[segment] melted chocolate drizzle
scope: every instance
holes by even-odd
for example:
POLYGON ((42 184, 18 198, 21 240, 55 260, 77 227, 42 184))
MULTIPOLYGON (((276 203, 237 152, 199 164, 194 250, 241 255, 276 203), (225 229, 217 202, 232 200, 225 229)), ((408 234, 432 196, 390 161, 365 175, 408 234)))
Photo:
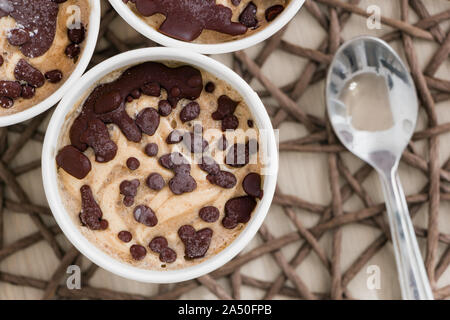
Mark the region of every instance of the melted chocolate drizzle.
POLYGON ((31 58, 40 56, 47 52, 53 43, 56 31, 58 12, 59 7, 57 2, 49 0, 6 0, 6 6, 1 7, 4 9, 10 9, 9 13, 1 10, 0 8, 0 17, 9 16, 16 20, 19 30, 24 30, 28 36, 20 46, 21 52, 26 56, 31 58))
POLYGON ((216 5, 216 0, 130 0, 136 4, 137 11, 144 16, 148 17, 158 13, 165 15, 167 19, 159 26, 159 31, 171 37, 184 41, 191 41, 197 38, 204 29, 212 30, 231 35, 238 35, 243 34, 247 31, 247 27, 240 23, 231 21, 232 15, 232 10, 222 5, 216 5))
MULTIPOLYGON (((75 120, 70 130, 70 138, 72 145, 84 152, 88 147, 87 138, 85 133, 89 126, 89 123, 95 120, 99 120, 105 124, 112 123, 116 124, 121 130, 128 140, 135 142, 139 142, 142 137, 141 129, 131 117, 127 113, 125 109, 127 99, 133 91, 140 90, 150 84, 154 84, 163 88, 167 91, 168 100, 171 105, 175 106, 179 100, 185 98, 193 100, 199 97, 202 91, 202 79, 200 71, 190 66, 183 66, 175 68, 168 67, 163 64, 154 62, 147 62, 127 69, 116 81, 100 85, 93 90, 83 105, 81 113, 75 120)), ((106 127, 96 126, 102 131, 97 133, 109 144, 113 143, 110 139, 109 134, 106 127)), ((111 156, 102 159, 109 161, 115 157, 111 156)), ((97 150, 95 150, 97 157, 97 150)))

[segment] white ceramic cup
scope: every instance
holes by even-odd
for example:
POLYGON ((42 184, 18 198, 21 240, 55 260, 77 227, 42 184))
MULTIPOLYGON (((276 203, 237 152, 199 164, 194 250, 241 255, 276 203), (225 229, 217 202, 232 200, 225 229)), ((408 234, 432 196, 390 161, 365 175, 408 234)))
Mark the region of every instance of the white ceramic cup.
POLYGON ((164 46, 190 50, 196 52, 206 54, 219 54, 232 52, 245 49, 261 42, 265 40, 277 32, 291 20, 302 6, 305 0, 292 0, 289 4, 277 18, 271 22, 263 29, 247 37, 237 40, 214 44, 200 44, 182 41, 172 38, 161 33, 157 30, 150 26, 143 20, 133 12, 130 9, 122 0, 109 0, 111 4, 114 8, 126 22, 130 24, 133 28, 146 37, 164 46))
POLYGON ((41 102, 20 112, 10 115, 0 117, 0 127, 8 126, 28 120, 44 112, 58 103, 67 91, 74 86, 86 69, 91 59, 95 49, 99 32, 99 29, 101 17, 101 10, 100 1, 96 0, 90 0, 90 9, 89 23, 87 35, 85 42, 85 46, 78 62, 75 68, 68 79, 64 83, 62 86, 47 98, 41 102))
POLYGON ((56 221, 66 236, 79 251, 96 264, 105 269, 122 277, 142 282, 161 283, 179 282, 195 278, 208 273, 222 266, 240 252, 250 241, 260 227, 268 211, 275 191, 278 166, 278 157, 277 146, 271 122, 264 106, 258 96, 246 82, 230 69, 217 61, 205 56, 188 51, 182 52, 176 49, 164 48, 148 48, 131 51, 118 55, 103 62, 93 68, 82 77, 63 98, 53 115, 47 129, 42 154, 42 168, 43 182, 47 199, 56 221), (228 83, 239 92, 249 107, 255 122, 260 130, 266 129, 260 144, 265 149, 263 153, 267 169, 270 174, 264 177, 264 197, 258 204, 250 220, 237 238, 227 247, 216 255, 197 265, 179 270, 157 271, 141 269, 115 259, 98 248, 82 235, 63 205, 59 192, 58 186, 57 167, 55 159, 57 152, 59 136, 67 115, 79 102, 80 97, 84 96, 91 91, 98 81, 115 70, 145 62, 148 61, 178 61, 205 70, 228 83))

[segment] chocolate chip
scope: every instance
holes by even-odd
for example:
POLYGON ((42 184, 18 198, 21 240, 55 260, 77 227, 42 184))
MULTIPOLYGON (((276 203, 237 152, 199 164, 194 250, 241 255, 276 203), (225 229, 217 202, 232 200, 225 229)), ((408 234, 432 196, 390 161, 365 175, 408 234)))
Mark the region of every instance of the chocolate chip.
POLYGON ((207 141, 203 138, 201 134, 187 133, 185 133, 183 137, 183 142, 188 148, 191 153, 200 153, 205 152, 208 148, 209 145, 207 141))
POLYGON ((222 121, 222 131, 230 130, 234 130, 238 128, 239 124, 239 120, 238 119, 235 115, 227 115, 222 121))
POLYGON ((274 20, 284 9, 285 8, 281 5, 275 5, 266 9, 265 13, 265 17, 268 22, 270 22, 274 20))
POLYGON ((199 116, 200 112, 200 105, 196 102, 190 102, 181 110, 180 114, 180 118, 183 123, 186 122, 191 121, 195 119, 199 116))
POLYGON ((196 181, 195 180, 191 175, 187 174, 176 174, 169 182, 169 187, 172 192, 177 195, 194 191, 196 189, 197 185, 196 181))
POLYGON ((21 84, 15 81, 0 81, 0 96, 7 97, 11 99, 15 99, 21 96, 22 89, 21 84))
POLYGON ((144 259, 147 253, 145 247, 144 247, 140 245, 132 245, 130 248, 130 252, 133 259, 139 261, 144 259))
POLYGON ((241 0, 231 0, 231 1, 234 6, 238 6, 241 2, 241 0))
POLYGON ((136 221, 150 227, 154 227, 158 222, 158 220, 155 214, 152 209, 144 205, 139 205, 133 210, 134 217, 136 221))
POLYGON ((158 173, 151 173, 147 178, 146 182, 148 187, 153 190, 159 191, 160 190, 164 187, 165 183, 165 182, 162 176, 158 173))
POLYGON ((80 189, 81 194, 82 208, 79 216, 82 224, 92 230, 105 230, 108 226, 108 222, 102 218, 103 214, 99 206, 95 200, 93 196, 91 188, 87 185, 83 185, 80 189))
POLYGON ((4 59, 2 55, 0 55, 0 67, 3 65, 4 61, 4 59))
POLYGON ((120 191, 120 195, 121 194, 125 196, 123 200, 124 205, 127 207, 131 207, 134 203, 134 197, 136 196, 137 192, 137 188, 139 187, 140 183, 138 179, 134 179, 130 181, 126 180, 122 181, 119 187, 120 191))
POLYGON ((238 104, 238 102, 234 101, 226 95, 223 95, 218 98, 218 107, 216 111, 212 114, 212 118, 215 120, 222 120, 228 115, 232 115, 235 111, 236 108, 238 104))
POLYGON ((132 95, 130 96, 134 98, 132 99, 139 99, 141 96, 141 91, 138 89, 134 89, 136 90, 131 91, 130 95, 132 95))
POLYGON ((13 29, 9 31, 8 40, 9 43, 14 46, 21 46, 28 42, 30 40, 30 36, 26 30, 17 28, 18 29, 13 29))
POLYGON ((157 111, 153 108, 146 108, 142 110, 141 110, 137 116, 135 121, 139 128, 146 134, 152 136, 156 131, 160 123, 160 117, 157 111))
POLYGON ((160 100, 158 104, 158 112, 160 115, 165 117, 169 115, 172 111, 172 107, 168 101, 166 100, 160 100))
POLYGON ((201 163, 198 164, 199 168, 209 174, 216 174, 220 171, 220 167, 219 166, 214 159, 208 156, 203 156, 201 160, 201 163))
POLYGON ((213 93, 215 90, 215 84, 212 82, 208 82, 205 86, 205 91, 209 93, 213 93))
POLYGON ((122 241, 126 243, 130 242, 132 239, 132 234, 130 232, 126 231, 120 231, 118 234, 118 238, 122 241))
POLYGON ((66 47, 65 52, 66 56, 70 58, 71 59, 77 58, 81 52, 81 49, 79 45, 74 43, 70 44, 66 47))
POLYGON ((12 99, 5 97, 1 97, 0 95, 0 107, 3 108, 7 109, 11 108, 14 104, 14 101, 12 99))
POLYGON ((56 162, 58 166, 71 175, 76 178, 81 180, 87 176, 91 169, 91 164, 89 158, 86 156, 76 148, 70 145, 62 148, 58 153, 56 157, 56 162))
POLYGON ((178 234, 185 246, 185 251, 186 259, 193 259, 200 258, 204 257, 208 250, 210 245, 213 232, 211 229, 207 228, 196 231, 192 226, 188 225, 181 226, 178 231, 178 234))
POLYGON ((155 143, 148 143, 145 147, 144 152, 145 150, 146 155, 150 157, 155 157, 158 153, 159 146, 155 143))
POLYGON ((154 238, 153 238, 149 244, 150 249, 154 252, 158 253, 162 253, 161 252, 163 249, 168 247, 168 242, 166 238, 161 236, 159 236, 154 238))
POLYGON ((173 263, 177 259, 177 255, 176 253, 173 249, 169 248, 164 248, 161 252, 159 258, 161 262, 169 263, 173 263))
POLYGON ((244 166, 248 164, 249 162, 249 155, 250 157, 249 151, 248 144, 234 144, 229 150, 225 158, 225 163, 230 166, 233 167, 239 168, 244 166))
POLYGON ((253 128, 254 126, 254 121, 250 119, 248 119, 247 122, 247 124, 249 128, 253 128))
POLYGON ((167 136, 166 141, 169 144, 176 144, 182 141, 183 139, 184 134, 178 130, 174 130, 167 136))
POLYGON ((234 174, 230 172, 226 171, 219 171, 218 173, 214 174, 210 174, 206 177, 209 182, 223 188, 228 189, 232 188, 236 185, 237 181, 237 180, 234 174))
POLYGON ((63 75, 61 71, 59 70, 52 70, 45 73, 45 77, 49 82, 53 83, 57 83, 61 81, 63 77, 63 75))
POLYGON ((199 214, 200 217, 203 221, 211 223, 216 222, 219 218, 220 213, 218 209, 216 207, 212 206, 207 206, 200 209, 199 214))
POLYGON ((254 197, 248 196, 241 196, 228 200, 225 205, 225 216, 222 222, 223 226, 228 229, 232 229, 236 227, 240 223, 247 223, 250 219, 252 213, 256 206, 256 201, 254 197))
POLYGON ((25 99, 30 99, 34 97, 35 93, 35 89, 34 87, 27 84, 26 84, 22 86, 21 97, 25 99))
POLYGON ((81 134, 80 141, 83 143, 85 143, 94 149, 95 157, 97 162, 103 163, 112 160, 115 156, 117 152, 117 145, 110 139, 108 130, 105 124, 101 121, 97 119, 93 119, 88 122, 88 126, 86 130, 81 134))
POLYGON ((85 37, 85 28, 83 24, 81 23, 80 22, 79 28, 73 27, 75 28, 69 28, 68 31, 68 37, 71 42, 77 44, 79 44, 84 41, 85 37))
POLYGON ((110 112, 115 110, 119 108, 122 104, 123 100, 119 91, 114 90, 103 94, 100 99, 97 99, 94 106, 94 112, 97 114, 102 114, 110 112))
POLYGON ((249 173, 244 179, 242 183, 243 188, 245 192, 249 195, 257 198, 262 199, 263 195, 263 191, 261 188, 261 176, 257 173, 249 173))
POLYGON ((242 12, 239 17, 239 22, 248 28, 254 28, 258 25, 258 21, 256 17, 257 8, 255 4, 251 1, 242 12))
POLYGON ((182 154, 178 152, 175 152, 170 154, 166 154, 160 157, 159 160, 160 165, 167 169, 171 170, 175 170, 180 166, 188 166, 189 171, 190 171, 190 167, 189 163, 186 159, 182 154))
POLYGON ((161 88, 159 84, 155 82, 152 82, 145 84, 141 89, 144 94, 150 96, 159 97, 161 93, 161 88))
POLYGON ((181 91, 179 87, 175 86, 170 90, 170 94, 174 97, 178 97, 181 93, 181 91))
POLYGON ((228 146, 228 142, 225 136, 226 135, 222 135, 222 136, 218 141, 217 145, 218 149, 222 151, 226 150, 227 146, 228 146))
POLYGON ((44 75, 37 69, 31 65, 25 60, 21 59, 17 64, 14 70, 14 74, 16 79, 18 80, 27 82, 28 84, 38 88, 44 85, 45 81, 44 75))
POLYGON ((135 170, 139 168, 140 164, 139 160, 133 157, 131 157, 127 159, 126 163, 127 167, 131 170, 135 170))

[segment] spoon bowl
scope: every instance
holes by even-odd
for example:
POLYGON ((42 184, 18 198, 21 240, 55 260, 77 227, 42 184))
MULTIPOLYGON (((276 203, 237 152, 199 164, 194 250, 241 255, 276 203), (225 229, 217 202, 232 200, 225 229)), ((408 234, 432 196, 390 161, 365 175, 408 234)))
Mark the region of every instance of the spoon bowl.
POLYGON ((423 263, 403 190, 397 172, 399 162, 402 154, 413 134, 418 114, 418 102, 414 83, 407 69, 395 51, 384 41, 371 37, 359 37, 344 43, 337 52, 329 68, 326 85, 326 98, 328 114, 334 131, 344 146, 357 156, 369 164, 378 172, 383 190, 397 265, 402 296, 405 299, 432 300, 433 296, 423 263), (389 124, 380 127, 382 129, 369 130, 367 124, 375 121, 384 108, 389 111, 389 124), (348 91, 355 90, 360 85, 366 92, 350 101, 345 98, 348 91), (366 120, 365 127, 354 123, 354 110, 365 107, 360 117, 366 120), (380 97, 373 83, 364 83, 369 76, 377 79, 385 89, 380 97))

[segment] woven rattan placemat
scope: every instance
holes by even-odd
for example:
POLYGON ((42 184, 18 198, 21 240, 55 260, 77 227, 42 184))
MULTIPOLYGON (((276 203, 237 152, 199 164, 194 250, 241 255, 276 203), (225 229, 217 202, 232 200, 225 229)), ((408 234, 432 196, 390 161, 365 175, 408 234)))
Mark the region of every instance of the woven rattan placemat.
MULTIPOLYGON (((389 231, 383 219, 384 204, 373 170, 347 153, 330 131, 323 101, 323 81, 334 52, 344 40, 360 34, 376 35, 391 43, 408 65, 415 81, 421 106, 419 125, 412 141, 403 156, 400 172, 427 270, 436 298, 450 297, 450 60, 450 3, 445 0, 340 0, 307 0, 301 11, 287 27, 262 44, 242 52, 213 57, 230 66, 254 86, 263 100, 275 127, 280 129, 280 169, 278 189, 266 222, 246 250, 226 265, 206 276, 180 284, 168 285, 142 284, 119 278, 92 264, 80 255, 61 234, 47 206, 42 187, 40 167, 40 152, 45 130, 51 111, 26 123, 0 129, 0 299, 40 298, 79 299, 174 299, 178 298, 205 299, 217 297, 221 299, 260 298, 329 299, 400 298, 393 253, 389 238, 389 231), (70 290, 65 286, 67 267, 72 264, 83 265, 82 290, 70 290), (372 4, 381 10, 381 29, 370 30, 366 25, 367 8, 372 4), (366 283, 372 273, 381 272, 381 288, 373 288, 366 283)), ((133 31, 103 0, 103 16, 98 47, 91 62, 92 66, 115 54, 135 48, 157 45, 133 31)))

